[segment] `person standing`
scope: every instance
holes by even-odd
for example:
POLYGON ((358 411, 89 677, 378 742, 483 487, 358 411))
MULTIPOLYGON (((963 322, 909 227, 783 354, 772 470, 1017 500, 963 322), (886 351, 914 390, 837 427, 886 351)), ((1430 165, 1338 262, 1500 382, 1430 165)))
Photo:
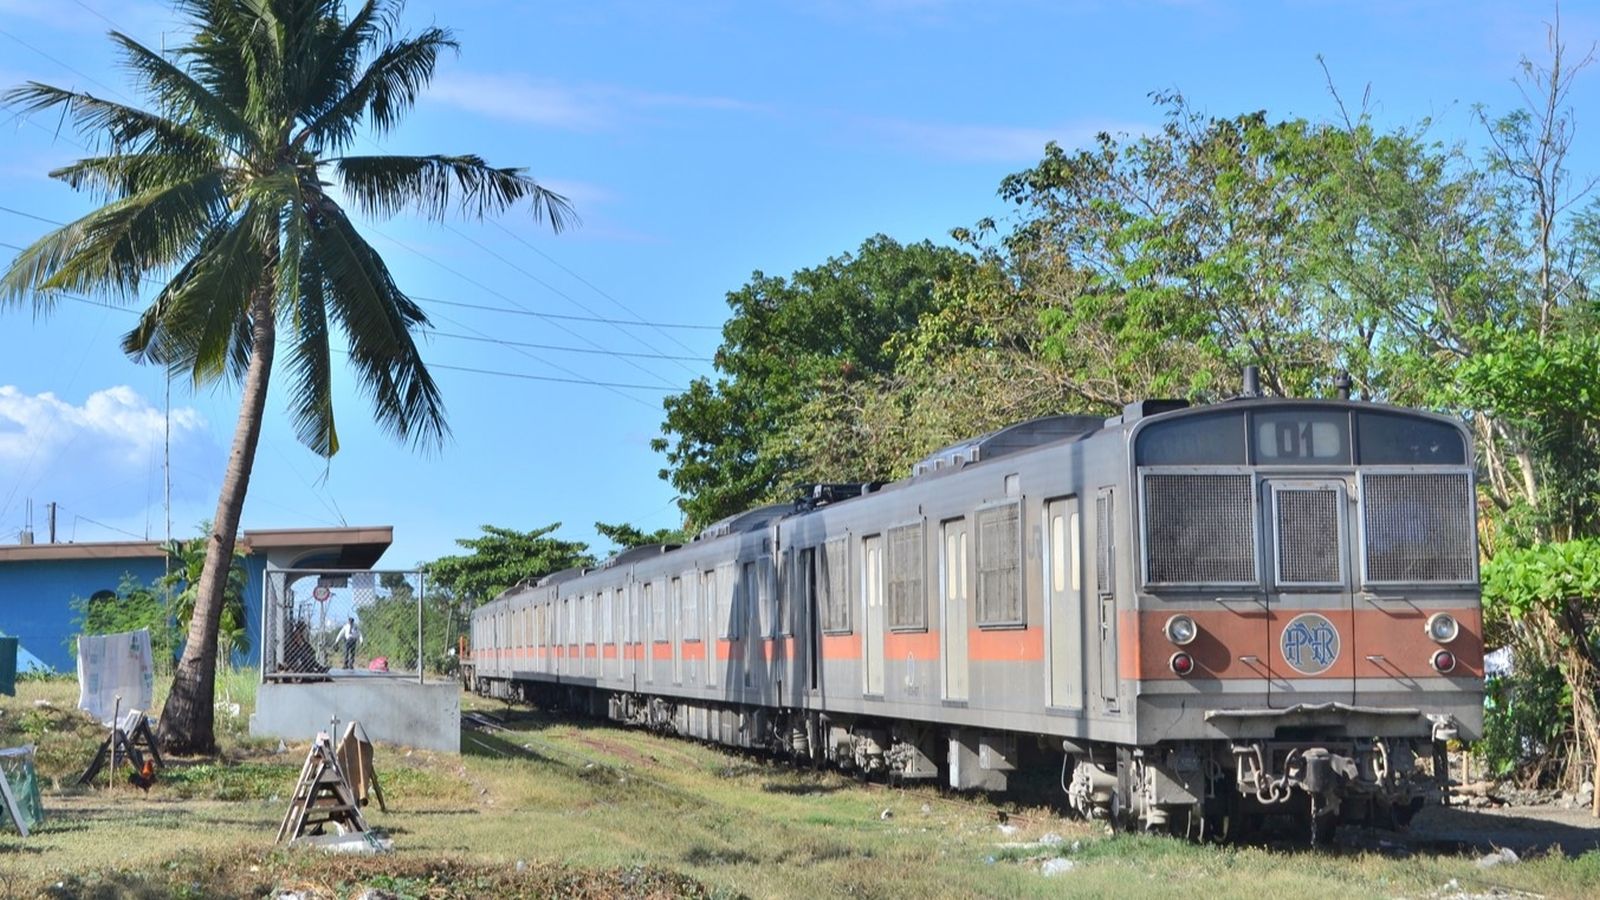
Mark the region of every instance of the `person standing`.
POLYGON ((336 641, 342 642, 344 650, 344 668, 353 670, 355 661, 356 649, 364 640, 361 630, 354 617, 347 618, 347 622, 336 635, 336 641))

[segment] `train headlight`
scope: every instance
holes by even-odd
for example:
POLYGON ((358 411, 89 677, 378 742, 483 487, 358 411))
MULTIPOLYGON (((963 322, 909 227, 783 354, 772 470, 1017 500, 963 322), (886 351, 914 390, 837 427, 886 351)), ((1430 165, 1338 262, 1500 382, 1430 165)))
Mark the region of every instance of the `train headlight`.
POLYGON ((1199 632, 1197 626, 1192 618, 1186 615, 1174 615, 1167 620, 1164 629, 1165 634, 1172 643, 1181 646, 1186 645, 1193 641, 1199 632))
POLYGON ((1431 661, 1434 669, 1442 674, 1449 673, 1455 669, 1457 661, 1453 653, 1447 650, 1439 650, 1433 656, 1431 661))
POLYGON ((1190 674, 1194 671, 1195 665, 1192 657, 1188 654, 1183 652, 1179 652, 1172 655, 1169 661, 1169 666, 1174 673, 1180 676, 1186 676, 1190 674))
POLYGON ((1459 633, 1459 624, 1455 618, 1448 613, 1440 612, 1429 617, 1426 623, 1427 634, 1434 641, 1441 644, 1447 644, 1454 640, 1459 633))

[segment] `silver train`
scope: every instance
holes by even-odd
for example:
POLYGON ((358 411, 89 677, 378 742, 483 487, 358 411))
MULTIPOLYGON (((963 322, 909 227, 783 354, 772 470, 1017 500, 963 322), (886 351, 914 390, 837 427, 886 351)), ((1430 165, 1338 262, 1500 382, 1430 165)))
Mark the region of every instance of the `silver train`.
POLYGON ((633 548, 592 569, 564 571, 512 589, 475 611, 463 671, 469 687, 490 696, 553 703, 698 739, 766 750, 897 779, 938 779, 956 789, 1002 790, 1027 767, 1058 767, 1071 807, 1118 824, 1201 836, 1227 833, 1271 815, 1292 817, 1316 839, 1340 821, 1401 822, 1445 788, 1444 742, 1481 736, 1483 668, 1474 475, 1467 432, 1446 417, 1353 401, 1246 398, 1205 406, 1146 400, 1111 418, 1065 415, 1024 422, 932 454, 907 479, 883 485, 812 485, 797 504, 760 508, 717 523, 688 544, 633 548))

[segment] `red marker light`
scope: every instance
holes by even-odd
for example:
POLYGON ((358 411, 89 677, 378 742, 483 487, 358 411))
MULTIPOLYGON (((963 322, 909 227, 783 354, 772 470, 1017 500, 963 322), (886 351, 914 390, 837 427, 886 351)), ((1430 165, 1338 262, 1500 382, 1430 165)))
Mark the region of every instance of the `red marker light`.
POLYGON ((1456 667, 1456 659, 1451 651, 1445 650, 1440 650, 1433 655, 1432 660, 1433 667, 1440 673, 1449 673, 1456 667))
POLYGON ((1192 658, 1189 654, 1182 652, 1178 652, 1171 657, 1169 663, 1171 670, 1176 674, 1180 676, 1186 676, 1192 673, 1194 669, 1194 662, 1192 658))

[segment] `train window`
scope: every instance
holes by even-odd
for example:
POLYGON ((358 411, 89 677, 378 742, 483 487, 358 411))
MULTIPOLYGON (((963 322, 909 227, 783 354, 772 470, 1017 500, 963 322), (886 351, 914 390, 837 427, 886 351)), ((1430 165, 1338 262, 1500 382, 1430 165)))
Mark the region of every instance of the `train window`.
POLYGON ((803 596, 800 592, 801 579, 798 575, 797 556, 792 549, 785 549, 783 553, 783 578, 777 593, 777 619, 774 630, 775 636, 786 636, 792 634, 792 622, 793 610, 798 607, 803 596))
POLYGON ((649 618, 649 632, 652 640, 658 642, 666 642, 665 592, 657 589, 658 586, 653 583, 646 583, 645 592, 647 611, 649 618))
POLYGON ((1358 458, 1362 465, 1396 464, 1401 465, 1464 465, 1467 458, 1462 434, 1454 425, 1416 416, 1382 412, 1358 412, 1356 418, 1358 458))
POLYGON ((1288 409, 1290 410, 1256 412, 1252 417, 1255 442, 1255 463, 1262 466, 1308 464, 1350 464, 1349 414, 1343 410, 1288 409))
POLYGON ((1010 504, 979 510, 976 516, 977 544, 977 624, 981 627, 1024 625, 1021 577, 1020 531, 1020 504, 1010 504))
POLYGON ((1229 411, 1221 414, 1192 415, 1165 422, 1150 424, 1141 431, 1135 449, 1137 465, 1244 465, 1246 461, 1246 437, 1242 412, 1229 411))
POLYGON ((1075 509, 1068 515, 1058 512, 1053 515, 1049 527, 1050 547, 1050 572, 1053 592, 1061 593, 1070 588, 1075 591, 1081 589, 1080 561, 1077 553, 1079 534, 1078 514, 1075 509))
POLYGON ((1414 473, 1363 473, 1361 480, 1361 509, 1365 544, 1364 573, 1368 583, 1469 582, 1474 579, 1477 556, 1474 495, 1468 473, 1414 473))
POLYGON ((681 633, 684 641, 698 641, 700 637, 699 616, 699 590, 692 572, 685 574, 684 582, 687 588, 683 591, 681 625, 681 633))
POLYGON ((1196 474, 1190 475, 1146 474, 1142 483, 1145 529, 1146 580, 1153 584, 1253 584, 1258 581, 1256 562, 1256 509, 1252 476, 1247 474, 1196 474))
MULTIPOLYGON (((1096 590, 1098 596, 1105 597, 1114 594, 1114 547, 1113 534, 1114 520, 1111 489, 1103 488, 1098 491, 1096 499, 1096 590)), ((1167 476, 1150 476, 1151 481, 1167 476)))
POLYGON ((922 528, 921 523, 889 529, 887 546, 888 602, 889 628, 899 630, 925 630, 927 626, 927 605, 923 582, 923 551, 922 528))
POLYGON ((718 567, 716 578, 717 593, 716 602, 718 629, 719 637, 727 639, 736 639, 739 634, 738 622, 735 617, 736 603, 736 581, 732 564, 727 564, 718 567))
POLYGON ((821 606, 824 631, 830 633, 849 633, 852 629, 847 581, 848 569, 846 544, 843 538, 827 542, 816 558, 819 568, 816 585, 823 591, 821 606))

